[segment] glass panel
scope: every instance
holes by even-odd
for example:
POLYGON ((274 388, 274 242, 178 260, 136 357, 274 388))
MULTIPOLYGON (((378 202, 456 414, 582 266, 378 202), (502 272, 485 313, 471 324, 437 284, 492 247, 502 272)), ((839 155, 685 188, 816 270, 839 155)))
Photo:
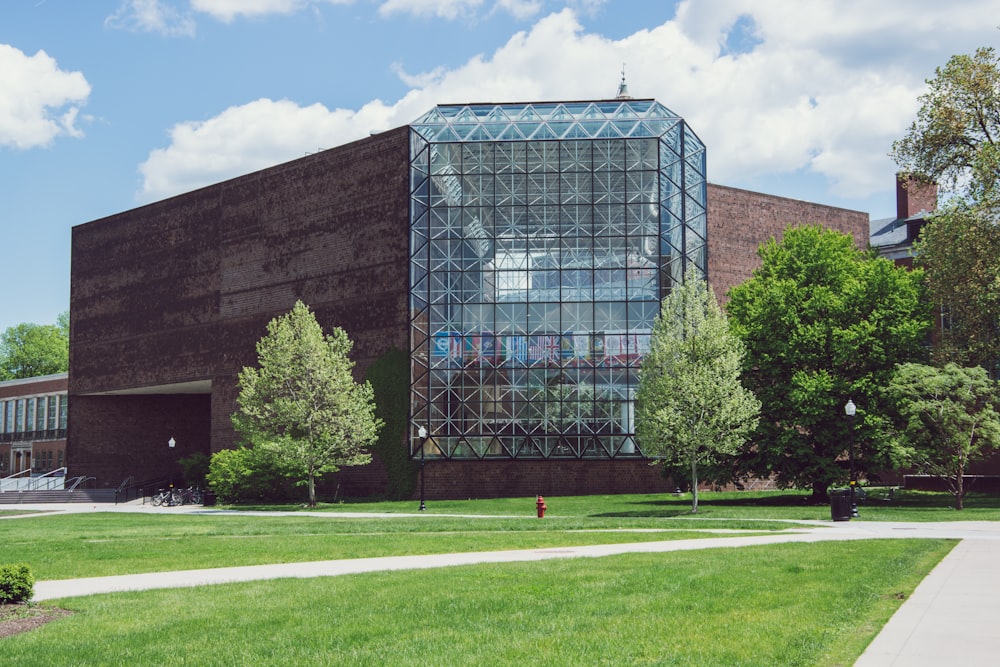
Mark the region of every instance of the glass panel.
POLYGON ((413 414, 435 434, 427 456, 465 458, 515 457, 520 458, 640 456, 633 440, 635 377, 663 291, 691 261, 705 271, 704 148, 678 117, 662 106, 649 100, 564 104, 439 106, 414 123, 411 146, 411 316, 414 346, 411 380, 413 414))

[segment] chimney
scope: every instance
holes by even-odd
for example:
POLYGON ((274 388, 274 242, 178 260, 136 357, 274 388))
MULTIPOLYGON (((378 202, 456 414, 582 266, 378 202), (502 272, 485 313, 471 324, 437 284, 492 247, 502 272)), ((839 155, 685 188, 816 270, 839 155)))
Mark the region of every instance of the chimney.
POLYGON ((896 177, 897 219, 904 220, 918 214, 922 211, 930 213, 936 209, 937 202, 938 186, 932 182, 912 176, 908 176, 900 173, 896 177))

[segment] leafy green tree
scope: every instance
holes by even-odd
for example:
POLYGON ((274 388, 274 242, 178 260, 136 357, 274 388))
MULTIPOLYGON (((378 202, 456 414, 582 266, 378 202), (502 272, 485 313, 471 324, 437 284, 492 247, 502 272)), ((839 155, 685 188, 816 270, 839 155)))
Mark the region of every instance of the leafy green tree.
POLYGON ((345 466, 367 464, 372 459, 366 449, 375 442, 382 423, 374 414, 373 392, 369 383, 359 384, 352 377, 353 362, 349 358, 352 343, 345 332, 337 326, 328 336, 324 334, 313 313, 300 301, 288 314, 275 318, 268 324, 267 333, 257 344, 259 368, 245 367, 239 375, 238 411, 232 417, 235 429, 254 446, 274 450, 288 474, 308 486, 309 506, 316 505, 315 478, 345 466))
POLYGON ((69 352, 69 344, 68 329, 60 325, 40 325, 28 323, 23 323, 8 328, 0 336, 0 379, 20 379, 65 372, 68 370, 69 352))
POLYGON ((858 405, 857 442, 857 471, 883 469, 889 462, 887 454, 891 433, 885 414, 885 389, 895 364, 925 359, 923 343, 931 322, 919 270, 910 272, 857 247, 850 236, 814 225, 787 228, 781 243, 773 239, 759 249, 762 264, 749 280, 731 290, 727 309, 732 326, 747 346, 744 381, 762 402, 761 419, 752 443, 741 455, 742 473, 774 477, 781 487, 811 487, 814 501, 825 500, 828 486, 847 480, 847 472, 842 464, 850 434, 843 407, 849 397, 858 405))
POLYGON ((938 182, 952 195, 946 208, 931 217, 915 245, 916 264, 925 269, 931 298, 941 307, 944 318, 940 341, 935 351, 936 363, 981 364, 996 378, 1000 361, 1000 150, 1000 59, 995 49, 983 47, 971 55, 954 55, 928 82, 928 92, 920 98, 921 107, 906 136, 893 144, 892 156, 904 171, 918 178, 938 182))
POLYGON ((984 46, 971 55, 955 55, 944 66, 936 69, 934 78, 927 81, 929 89, 920 99, 921 107, 906 136, 894 143, 891 155, 900 167, 910 174, 937 182, 950 191, 976 201, 995 200, 1000 186, 1000 75, 1000 60, 995 49, 984 46))
POLYGON ((896 453, 897 462, 902 466, 911 466, 924 473, 938 476, 946 480, 955 500, 955 510, 963 510, 963 500, 967 490, 963 478, 970 464, 983 459, 1000 447, 1000 387, 990 379, 982 366, 962 367, 950 362, 941 368, 912 363, 899 365, 893 377, 889 389, 901 418, 902 441, 896 453))
POLYGON ((996 379, 1000 373, 1000 228, 995 217, 980 208, 969 206, 965 201, 955 201, 932 218, 932 222, 924 227, 915 245, 916 265, 923 268, 927 277, 928 292, 933 303, 941 305, 944 319, 934 353, 934 360, 939 364, 953 362, 962 365, 981 365, 996 379))
POLYGON ((643 359, 637 395, 636 428, 640 445, 645 455, 662 457, 662 464, 669 468, 683 465, 689 468, 692 493, 692 514, 698 511, 699 465, 715 463, 720 456, 734 455, 757 425, 760 402, 741 384, 740 377, 745 350, 742 341, 731 332, 726 318, 710 287, 693 271, 686 276, 683 284, 673 288, 664 300, 652 331, 650 350, 643 359))

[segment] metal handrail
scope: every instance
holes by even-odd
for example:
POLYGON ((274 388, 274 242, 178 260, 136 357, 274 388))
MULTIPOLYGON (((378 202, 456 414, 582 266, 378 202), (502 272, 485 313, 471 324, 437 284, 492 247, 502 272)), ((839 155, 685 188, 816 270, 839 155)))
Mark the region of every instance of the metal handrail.
POLYGON ((134 482, 134 476, 130 475, 122 482, 116 490, 115 495, 115 504, 117 505, 119 502, 121 494, 125 491, 125 502, 128 502, 128 490, 134 482))
POLYGON ((42 480, 49 479, 60 475, 64 477, 67 471, 67 467, 62 467, 34 477, 33 478, 25 490, 38 490, 42 483, 42 480))
POLYGON ((65 490, 73 492, 80 484, 90 480, 96 480, 96 477, 91 476, 91 477, 80 476, 75 478, 71 485, 65 490))

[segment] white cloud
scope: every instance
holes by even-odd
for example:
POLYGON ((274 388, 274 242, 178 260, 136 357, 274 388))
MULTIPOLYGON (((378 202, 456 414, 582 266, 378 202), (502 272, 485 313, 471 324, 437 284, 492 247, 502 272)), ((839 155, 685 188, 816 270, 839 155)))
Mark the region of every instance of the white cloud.
POLYGON ((332 111, 319 104, 303 107, 287 100, 260 99, 241 106, 232 107, 206 121, 180 123, 170 130, 170 145, 166 148, 154 150, 139 168, 143 177, 142 200, 151 200, 161 198, 265 167, 334 145, 338 139, 353 136, 357 127, 388 128, 386 108, 379 102, 373 102, 357 111, 338 110, 332 111))
POLYGON ((292 14, 312 5, 323 4, 350 4, 354 0, 191 0, 191 5, 194 10, 210 15, 218 20, 228 23, 239 17, 251 18, 274 14, 292 14))
POLYGON ((5 146, 24 149, 49 145, 58 135, 82 136, 82 132, 76 125, 79 109, 87 100, 91 89, 82 73, 60 70, 55 60, 42 51, 30 57, 12 46, 0 44, 0 148, 5 146))
POLYGON ((379 6, 379 12, 383 17, 395 14, 409 14, 426 17, 438 17, 451 20, 468 15, 478 8, 483 4, 483 0, 386 0, 379 6))
MULTIPOLYGON (((968 52, 977 45, 995 42, 995 28, 971 16, 1000 16, 1000 0, 954 0, 947 8, 931 0, 897 0, 874 4, 860 0, 817 0, 807 3, 776 0, 719 0, 707 3, 684 0, 674 18, 616 41, 584 30, 570 8, 540 19, 527 31, 516 33, 492 54, 476 56, 454 68, 439 67, 427 73, 407 74, 403 62, 393 68, 411 90, 395 103, 372 102, 355 111, 264 100, 229 109, 207 122, 179 124, 171 133, 171 146, 154 152, 143 166, 143 198, 161 196, 289 159, 320 146, 328 147, 407 123, 440 102, 512 101, 610 98, 616 94, 622 61, 626 63, 631 95, 656 98, 684 118, 708 146, 709 177, 713 182, 748 187, 757 179, 796 173, 817 175, 829 182, 832 195, 859 199, 892 187, 894 166, 885 154, 914 118, 925 79, 952 54, 968 52), (729 34, 736 27, 753 35, 737 53, 725 50, 729 34)), ((434 3, 456 12, 471 6, 468 1, 434 3)))
POLYGON ((125 0, 114 13, 105 19, 105 27, 129 30, 135 32, 152 32, 172 37, 179 36, 194 36, 196 29, 196 24, 190 15, 183 14, 173 7, 158 0, 125 0))
POLYGON ((510 14, 515 18, 519 20, 525 20, 538 14, 542 8, 542 4, 541 0, 497 0, 496 9, 504 11, 510 14))

